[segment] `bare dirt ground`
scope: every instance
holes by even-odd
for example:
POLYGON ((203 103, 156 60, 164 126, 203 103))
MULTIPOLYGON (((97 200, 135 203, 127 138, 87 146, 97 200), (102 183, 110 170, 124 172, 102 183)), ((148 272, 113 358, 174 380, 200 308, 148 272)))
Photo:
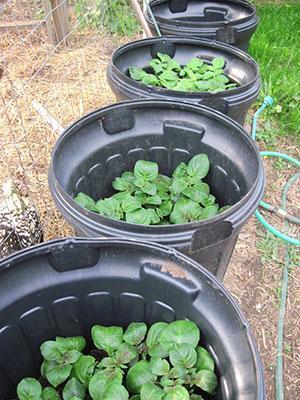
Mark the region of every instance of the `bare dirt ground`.
MULTIPOLYGON (((1 34, 1 63, 3 70, 3 76, 0 80, 0 184, 10 177, 25 186, 27 195, 37 207, 41 216, 46 239, 50 239, 72 235, 72 230, 56 210, 48 190, 47 172, 51 151, 58 136, 41 119, 31 105, 34 100, 42 104, 62 125, 66 126, 88 112, 115 101, 106 81, 106 66, 112 51, 125 40, 76 30, 70 38, 68 47, 55 52, 49 45, 43 32, 20 34, 1 34)), ((267 234, 253 217, 242 231, 225 280, 226 285, 240 304, 251 324, 264 363, 266 376, 267 400, 274 400, 277 328, 281 280, 284 258, 284 249, 282 243, 267 234)), ((296 400, 300 398, 300 330, 300 281, 299 256, 294 249, 291 256, 289 295, 285 327, 285 349, 284 356, 286 400, 296 400)), ((287 169, 283 163, 265 162, 268 179, 268 199, 279 206, 281 188, 294 169, 287 169)), ((290 138, 277 140, 277 148, 299 157, 296 143, 290 138)), ((299 208, 294 206, 300 203, 299 187, 294 186, 289 196, 289 208, 299 215, 299 208)))

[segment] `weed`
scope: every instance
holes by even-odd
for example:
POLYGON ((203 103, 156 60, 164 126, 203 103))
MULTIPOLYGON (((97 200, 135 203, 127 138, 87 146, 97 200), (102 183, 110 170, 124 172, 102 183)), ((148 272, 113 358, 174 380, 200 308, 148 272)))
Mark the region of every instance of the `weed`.
POLYGON ((115 33, 127 36, 131 35, 139 31, 139 26, 131 8, 129 0, 79 0, 74 7, 78 18, 81 23, 82 27, 104 28, 111 33, 115 33))
POLYGON ((260 260, 263 265, 267 264, 271 261, 277 261, 278 259, 278 253, 279 239, 275 238, 271 233, 267 232, 263 234, 263 235, 257 243, 257 247, 261 254, 260 260))

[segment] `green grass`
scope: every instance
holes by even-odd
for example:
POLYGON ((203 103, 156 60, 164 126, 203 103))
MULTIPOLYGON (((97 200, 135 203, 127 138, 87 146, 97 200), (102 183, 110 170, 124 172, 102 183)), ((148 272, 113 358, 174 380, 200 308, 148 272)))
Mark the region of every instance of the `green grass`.
POLYGON ((270 95, 274 98, 276 103, 272 110, 266 116, 277 122, 279 134, 300 136, 300 23, 300 6, 298 0, 293 1, 286 1, 282 3, 274 2, 256 2, 258 13, 260 17, 260 24, 258 29, 252 40, 250 48, 250 53, 256 60, 259 64, 263 80, 263 88, 260 101, 265 95, 270 95))

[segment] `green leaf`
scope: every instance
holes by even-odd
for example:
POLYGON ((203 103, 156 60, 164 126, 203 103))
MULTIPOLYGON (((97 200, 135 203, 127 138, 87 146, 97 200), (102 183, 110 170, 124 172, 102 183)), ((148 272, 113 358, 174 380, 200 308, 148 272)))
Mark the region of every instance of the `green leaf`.
POLYGON ((174 87, 173 90, 181 91, 186 92, 193 92, 197 90, 197 87, 196 82, 189 79, 183 79, 179 81, 178 82, 174 87))
POLYGON ((116 382, 109 382, 106 386, 105 390, 101 399, 102 400, 128 400, 129 396, 128 392, 127 391, 124 386, 116 382))
POLYGON ((195 379, 195 385, 203 390, 208 393, 213 394, 218 384, 217 377, 214 372, 206 370, 201 370, 196 374, 195 379))
POLYGON ((191 394, 190 399, 193 400, 204 400, 204 399, 201 395, 197 394, 191 394))
POLYGON ((127 195, 125 199, 123 201, 121 205, 122 209, 125 213, 130 212, 132 212, 141 208, 142 204, 141 203, 136 197, 129 195, 127 195))
POLYGON ((141 81, 147 74, 143 69, 135 67, 130 67, 129 70, 129 74, 131 78, 137 81, 141 81))
POLYGON ((166 69, 169 70, 174 70, 178 72, 180 72, 181 68, 180 64, 174 59, 172 59, 168 61, 166 65, 166 69))
POLYGON ((171 187, 171 189, 174 194, 181 194, 188 186, 188 182, 186 178, 174 178, 171 187))
POLYGON ((102 349, 110 355, 114 351, 118 349, 123 342, 123 329, 120 327, 111 326, 113 327, 107 327, 96 325, 92 329, 92 339, 95 345, 98 349, 102 349))
POLYGON ((163 201, 160 207, 156 210, 159 217, 166 217, 170 215, 173 209, 173 203, 170 201, 163 201))
POLYGON ((75 378, 71 378, 67 383, 63 390, 63 400, 71 400, 74 398, 82 400, 84 400, 86 391, 84 386, 75 378))
POLYGON ((203 206, 207 207, 213 205, 214 205, 214 204, 216 200, 215 196, 214 196, 210 194, 211 195, 207 196, 203 202, 203 206))
POLYGON ((197 361, 195 367, 198 370, 207 370, 214 371, 215 365, 214 361, 212 357, 208 351, 204 348, 199 346, 196 348, 197 356, 197 361))
POLYGON ((169 346, 163 344, 159 344, 159 343, 150 347, 149 346, 148 352, 151 357, 158 358, 164 358, 168 357, 169 353, 169 346))
POLYGON ((161 358, 153 357, 150 361, 150 366, 152 373, 158 376, 168 375, 170 368, 170 366, 167 360, 161 358))
POLYGON ((192 321, 183 320, 179 320, 171 323, 162 331, 159 337, 159 342, 163 344, 168 344, 172 343, 173 345, 188 344, 195 348, 196 348, 200 339, 200 333, 199 329, 196 324, 192 321))
POLYGON ((148 196, 146 199, 146 204, 153 205, 155 205, 160 206, 162 203, 162 201, 159 195, 154 195, 156 196, 148 196))
POLYGON ((82 353, 76 350, 71 350, 69 351, 65 351, 67 352, 63 353, 61 360, 59 363, 60 364, 72 364, 76 363, 79 359, 81 357, 82 353))
POLYGON ((178 82, 179 78, 176 72, 169 70, 165 70, 160 76, 161 83, 163 81, 165 81, 172 82, 176 84, 178 82))
POLYGON ((173 178, 182 178, 186 177, 187 173, 187 165, 183 162, 181 162, 176 168, 174 172, 173 173, 173 178))
POLYGON ((153 183, 156 185, 158 193, 159 192, 168 192, 170 188, 171 184, 171 178, 168 177, 163 175, 159 174, 153 183))
POLYGON ((133 172, 127 171, 126 171, 122 173, 121 178, 129 183, 133 184, 134 179, 134 175, 133 172))
POLYGON ((18 384, 17 389, 17 394, 20 400, 40 400, 40 398, 42 394, 42 388, 40 384, 36 379, 30 378, 25 378, 18 384))
POLYGON ((219 75, 215 78, 216 82, 225 84, 229 82, 230 81, 228 77, 222 74, 219 75))
POLYGON ((169 376, 162 376, 160 381, 160 385, 164 387, 164 388, 167 387, 174 386, 174 381, 172 378, 171 380, 169 376))
POLYGON ((154 162, 142 160, 140 160, 135 164, 134 171, 134 177, 142 179, 147 182, 151 182, 153 181, 157 178, 158 174, 158 164, 154 162))
POLYGON ((228 90, 236 88, 238 85, 235 83, 228 83, 230 84, 226 85, 226 90, 228 90))
POLYGON ((126 191, 130 192, 133 190, 133 186, 132 183, 128 182, 127 180, 123 178, 117 177, 113 182, 112 184, 113 188, 117 191, 123 192, 126 191))
POLYGON ((208 80, 214 77, 214 72, 210 71, 206 71, 203 75, 203 80, 208 80))
POLYGON ((82 207, 90 211, 97 212, 98 212, 95 201, 89 196, 81 192, 74 198, 74 201, 82 207))
POLYGON ((160 387, 152 383, 147 383, 143 385, 141 389, 141 400, 160 400, 164 397, 165 393, 160 387))
POLYGON ((119 201, 112 197, 103 200, 99 200, 96 204, 96 206, 100 215, 113 219, 117 220, 121 220, 123 217, 123 212, 120 205, 119 201))
POLYGON ((186 66, 192 70, 192 71, 196 72, 202 67, 204 63, 201 59, 197 58, 194 58, 189 61, 189 62, 186 66))
POLYGON ((147 325, 143 322, 135 322, 130 324, 123 335, 124 341, 132 345, 132 346, 136 346, 140 344, 144 339, 146 335, 147 331, 147 325))
POLYGON ((155 184, 147 183, 141 188, 143 192, 151 196, 155 196, 157 193, 157 189, 155 184))
POLYGON ((179 77, 176 72, 172 71, 164 71, 160 76, 159 78, 162 85, 168 89, 172 89, 176 85, 179 80, 179 77))
POLYGON ((149 212, 150 210, 141 209, 130 213, 126 213, 126 221, 129 223, 143 225, 151 225, 152 219, 152 217, 150 213, 149 212))
POLYGON ((141 388, 144 384, 149 383, 153 383, 155 380, 155 376, 151 371, 150 365, 147 361, 143 360, 139 361, 139 362, 129 369, 126 379, 126 385, 131 393, 140 393, 141 388))
POLYGON ((219 208, 218 204, 215 204, 211 206, 208 206, 202 209, 201 212, 199 219, 203 220, 211 218, 217 215, 218 214, 218 210, 219 208))
POLYGON ((136 187, 141 189, 148 183, 145 179, 138 177, 140 178, 136 177, 135 177, 133 182, 136 187))
POLYGON ((188 164, 187 169, 187 171, 190 176, 193 180, 193 183, 199 183, 199 181, 205 177, 208 173, 210 166, 209 160, 207 154, 198 154, 192 158, 188 164))
POLYGON ((107 388, 110 384, 115 383, 119 385, 119 386, 122 385, 122 379, 123 379, 122 375, 123 374, 118 371, 114 370, 104 370, 95 374, 90 381, 89 386, 89 393, 93 400, 103 400, 103 397, 107 388))
POLYGON ((167 63, 173 59, 167 54, 164 54, 159 52, 158 51, 157 56, 163 63, 167 63))
POLYGON ((173 348, 171 349, 169 354, 170 360, 173 366, 180 366, 188 369, 193 367, 196 363, 197 359, 197 354, 195 348, 188 344, 184 343, 182 344, 175 344, 173 348))
POLYGON ((152 357, 159 358, 164 358, 168 357, 168 350, 169 346, 164 345, 159 342, 161 334, 168 325, 167 323, 163 322, 157 322, 152 325, 149 330, 148 333, 146 340, 146 344, 148 348, 149 355, 152 357))
POLYGON ((159 86, 159 81, 158 79, 155 75, 151 74, 147 74, 147 75, 143 77, 142 82, 143 84, 151 86, 159 86))
POLYGON ((162 73, 164 69, 163 65, 161 61, 157 59, 153 59, 149 64, 149 66, 153 69, 156 74, 158 74, 162 73))
POLYGON ((213 65, 214 69, 217 69, 224 68, 225 64, 225 61, 223 57, 217 57, 212 60, 212 67, 213 65))
POLYGON ((166 322, 157 322, 152 325, 149 330, 146 339, 146 343, 147 347, 153 347, 158 344, 159 344, 159 340, 161 333, 165 330, 168 325, 166 322))
MULTIPOLYGON (((207 185, 204 183, 200 183, 189 187, 183 191, 183 194, 192 200, 198 203, 202 203, 206 201, 208 196, 208 194, 206 188, 207 185)), ((208 190, 209 192, 209 188, 208 186, 208 190)))
POLYGON ((117 366, 117 362, 115 358, 113 357, 104 357, 100 362, 98 365, 98 368, 115 368, 117 366))
MULTIPOLYGON (((122 343, 116 352, 115 357, 118 363, 124 364, 128 364, 138 356, 138 353, 135 347, 132 345, 128 343, 122 343)), ((125 336, 124 339, 125 341, 125 336)))
POLYGON ((124 191, 126 192, 119 192, 115 194, 112 196, 110 197, 113 198, 118 201, 119 204, 123 204, 122 203, 128 196, 129 194, 130 196, 130 192, 124 191))
POLYGON ((180 378, 181 379, 185 379, 187 374, 189 373, 189 370, 188 370, 184 367, 180 365, 177 365, 171 369, 169 375, 171 377, 176 379, 180 378))
POLYGON ((177 386, 169 388, 164 388, 167 393, 165 397, 164 396, 164 400, 189 400, 190 398, 188 391, 182 386, 177 386))
POLYGON ((79 382, 87 386, 90 380, 93 375, 96 364, 96 359, 93 357, 89 355, 82 355, 78 361, 74 364, 73 371, 75 378, 77 378, 79 382))
POLYGON ((63 348, 67 350, 75 350, 80 352, 84 350, 86 346, 86 342, 83 336, 77 336, 75 337, 67 337, 69 338, 58 337, 56 338, 56 342, 59 344, 60 348, 63 348))
POLYGON ((209 82, 210 81, 202 80, 204 81, 199 81, 195 83, 195 87, 196 86, 198 91, 203 92, 205 92, 209 90, 211 86, 209 82))
POLYGON ((56 361, 61 355, 58 344, 56 341, 46 341, 40 346, 40 350, 42 355, 45 360, 50 361, 56 361))
POLYGON ((201 214, 201 208, 198 203, 195 202, 189 199, 182 199, 178 201, 177 201, 172 212, 170 216, 170 219, 171 223, 176 224, 182 224, 190 222, 195 221, 198 219, 201 214))
POLYGON ((137 395, 133 395, 132 398, 131 396, 129 400, 141 400, 141 397, 140 396, 136 394, 137 395))
POLYGON ((60 400, 61 398, 57 391, 52 387, 47 387, 43 389, 42 396, 42 400, 60 400))
POLYGON ((59 365, 54 361, 50 361, 44 360, 42 363, 40 370, 41 370, 41 375, 44 377, 46 377, 47 371, 48 371, 53 368, 53 367, 59 365))
POLYGON ((46 377, 49 383, 56 388, 58 386, 62 383, 66 381, 70 375, 72 369, 72 365, 58 365, 48 370, 46 374, 46 377))

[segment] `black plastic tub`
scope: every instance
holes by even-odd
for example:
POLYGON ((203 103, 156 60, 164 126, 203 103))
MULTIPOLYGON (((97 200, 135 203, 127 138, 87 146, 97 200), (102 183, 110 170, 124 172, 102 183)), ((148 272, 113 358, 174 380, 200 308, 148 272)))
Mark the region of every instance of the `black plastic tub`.
POLYGON ((265 400, 263 367, 248 324, 238 306, 223 285, 202 267, 181 254, 158 245, 116 239, 108 240, 65 239, 46 243, 15 254, 0 263, 0 289, 1 293, 0 316, 0 400, 10 400, 15 397, 16 384, 25 377, 38 377, 41 360, 39 346, 45 341, 60 335, 64 337, 82 335, 89 339, 91 327, 96 324, 127 326, 132 322, 143 321, 149 324, 160 321, 172 322, 177 319, 191 319, 198 325, 201 331, 201 340, 214 357, 219 378, 218 392, 209 399, 216 400, 265 400))
POLYGON ((258 205, 264 191, 264 174, 261 159, 254 143, 241 126, 219 113, 209 108, 168 101, 144 100, 115 104, 96 111, 81 119, 66 130, 59 138, 53 151, 49 172, 49 184, 54 201, 64 216, 74 228, 77 236, 90 237, 124 237, 139 240, 155 242, 178 249, 202 264, 220 279, 224 276, 234 248, 240 229, 254 212, 258 205), (233 204, 229 210, 211 219, 183 225, 144 226, 110 219, 82 208, 72 199, 81 191, 98 200, 113 194, 112 181, 126 170, 132 170, 136 161, 143 159, 158 162, 161 173, 169 176, 180 162, 189 160, 195 155, 203 152, 208 154, 211 165, 210 173, 206 179, 220 206, 233 204))
POLYGON ((258 65, 250 56, 240 50, 226 44, 192 38, 178 37, 163 37, 140 40, 127 44, 115 51, 108 66, 107 77, 111 88, 118 100, 123 100, 145 98, 153 98, 166 99, 206 105, 215 109, 231 117, 241 124, 244 123, 248 110, 258 97, 261 88, 261 84, 258 65), (214 93, 194 92, 190 93, 149 86, 129 78, 129 67, 135 67, 144 68, 148 65, 152 58, 156 57, 158 52, 165 53, 176 59, 182 65, 186 65, 193 57, 198 57, 209 62, 216 57, 222 56, 225 60, 225 72, 233 82, 238 83, 238 87, 230 90, 214 93))
MULTIPOLYGON (((204 38, 223 42, 232 45, 247 52, 249 42, 257 27, 259 20, 254 6, 248 2, 243 0, 216 0, 212 1, 182 0, 152 0, 150 4, 151 9, 162 34, 169 35, 193 37, 204 38)), ((152 18, 146 13, 146 18, 154 35, 157 35, 152 18)))

